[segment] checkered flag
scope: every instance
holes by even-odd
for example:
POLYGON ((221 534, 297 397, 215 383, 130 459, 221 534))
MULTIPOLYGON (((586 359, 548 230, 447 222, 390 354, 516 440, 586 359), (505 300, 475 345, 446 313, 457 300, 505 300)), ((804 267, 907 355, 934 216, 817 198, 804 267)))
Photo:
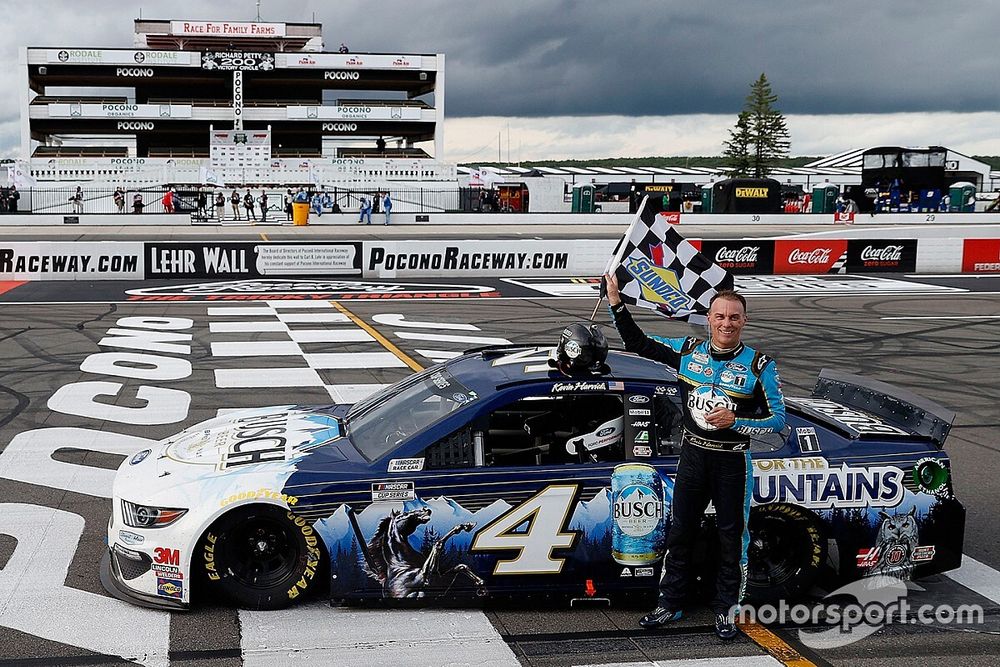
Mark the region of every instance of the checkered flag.
POLYGON ((734 280, 729 272, 706 258, 678 233, 654 207, 647 196, 641 202, 635 218, 624 236, 619 242, 605 272, 615 271, 623 302, 656 311, 667 318, 687 321, 694 324, 706 324, 710 298, 719 290, 733 288, 734 280))

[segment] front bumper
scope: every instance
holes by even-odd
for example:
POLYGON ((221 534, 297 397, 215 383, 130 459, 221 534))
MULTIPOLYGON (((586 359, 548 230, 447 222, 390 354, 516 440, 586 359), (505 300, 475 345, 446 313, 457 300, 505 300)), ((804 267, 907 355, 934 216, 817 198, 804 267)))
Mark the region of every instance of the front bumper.
POLYGON ((131 589, 125 584, 118 561, 119 556, 109 548, 105 553, 100 563, 100 576, 101 582, 106 591, 116 598, 135 605, 150 608, 175 611, 185 611, 189 610, 189 605, 179 600, 141 593, 131 589))

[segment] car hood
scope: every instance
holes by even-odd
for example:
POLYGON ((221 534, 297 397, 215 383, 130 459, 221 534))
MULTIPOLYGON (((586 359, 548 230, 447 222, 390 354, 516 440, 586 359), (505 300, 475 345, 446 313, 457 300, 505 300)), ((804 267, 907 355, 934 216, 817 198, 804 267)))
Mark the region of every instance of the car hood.
POLYGON ((291 405, 237 411, 200 423, 162 441, 156 447, 137 454, 122 464, 116 478, 116 490, 128 490, 147 499, 181 494, 188 498, 206 493, 221 494, 232 488, 260 485, 279 490, 304 458, 322 450, 324 463, 335 465, 348 459, 343 448, 351 447, 345 437, 343 424, 344 406, 297 406, 291 405), (198 493, 193 493, 189 485, 194 482, 198 483, 198 493))

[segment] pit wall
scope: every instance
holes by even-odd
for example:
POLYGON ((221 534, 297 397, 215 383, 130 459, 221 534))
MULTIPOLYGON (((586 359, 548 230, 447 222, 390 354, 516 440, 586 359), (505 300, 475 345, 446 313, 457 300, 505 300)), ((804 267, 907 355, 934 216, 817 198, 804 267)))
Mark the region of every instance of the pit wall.
MULTIPOLYGON (((366 279, 538 277, 553 276, 594 277, 601 273, 618 239, 560 240, 470 240, 299 242, 136 242, 50 241, 0 242, 0 281, 50 280, 257 279, 366 279)), ((1000 273, 1000 233, 990 238, 846 238, 718 239, 690 240, 707 256, 737 274, 774 275, 844 273, 1000 273)))

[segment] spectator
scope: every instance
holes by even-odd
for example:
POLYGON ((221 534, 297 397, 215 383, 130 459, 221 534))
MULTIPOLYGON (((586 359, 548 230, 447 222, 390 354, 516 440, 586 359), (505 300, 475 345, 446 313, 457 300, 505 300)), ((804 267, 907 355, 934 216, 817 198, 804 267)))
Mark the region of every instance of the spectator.
POLYGON ((382 198, 380 190, 376 192, 372 198, 372 212, 377 215, 380 211, 382 198))
POLYGON ((219 221, 222 221, 224 217, 225 201, 225 197, 221 190, 215 194, 214 204, 216 217, 219 221))
POLYGON ((83 210, 83 203, 84 197, 81 186, 77 186, 75 193, 71 197, 69 201, 72 202, 73 213, 78 214, 82 214, 83 210))
POLYGON ((234 188, 231 194, 230 199, 231 207, 233 211, 235 220, 240 220, 240 208, 241 198, 236 189, 234 188))
POLYGON ((208 194, 199 186, 197 194, 197 215, 202 219, 207 220, 208 216, 207 212, 208 206, 208 194))
POLYGON ((308 193, 304 187, 300 186, 299 189, 294 198, 295 202, 302 203, 310 203, 310 198, 308 193))
POLYGON ((4 213, 8 212, 9 200, 9 188, 0 188, 0 213, 4 213))
POLYGON ((258 200, 260 204, 261 212, 261 220, 262 222, 266 221, 266 217, 268 206, 268 196, 266 190, 262 190, 262 192, 258 200))
POLYGON ((371 204, 368 198, 363 194, 359 196, 359 206, 360 214, 358 224, 361 224, 367 216, 367 224, 371 225, 371 204))
POLYGON ((950 208, 950 196, 946 193, 940 200, 939 212, 949 212, 950 208))
POLYGON ((256 221, 255 206, 255 200, 249 188, 248 188, 243 198, 243 203, 247 213, 247 220, 252 220, 256 221))
POLYGON ((137 192, 133 197, 133 202, 132 206, 134 214, 141 214, 143 211, 145 205, 143 201, 143 197, 142 194, 137 192))
POLYGON ((349 49, 347 45, 343 42, 340 45, 339 50, 338 48, 339 53, 344 54, 349 53, 349 49))
POLYGON ((386 192, 383 202, 383 206, 385 217, 384 223, 387 227, 390 223, 390 221, 392 206, 393 204, 389 192, 386 192))
POLYGON ((323 205, 321 193, 317 190, 313 195, 310 202, 313 213, 318 217, 322 216, 323 209, 323 205))
POLYGON ((163 207, 164 213, 174 213, 174 190, 171 186, 165 193, 161 199, 161 203, 163 207))
POLYGON ((384 154, 386 147, 386 143, 383 137, 381 135, 376 142, 376 147, 378 152, 384 154))
POLYGON ((292 206, 294 197, 291 189, 288 189, 284 197, 284 208, 286 215, 286 220, 291 221, 293 218, 293 206, 292 206))
POLYGON ((125 196, 126 194, 123 188, 120 186, 116 188, 113 196, 114 202, 118 213, 120 214, 124 213, 125 205, 125 196))
POLYGON ((18 202, 20 198, 20 194, 15 185, 12 185, 8 194, 8 211, 11 213, 18 213, 18 202))

